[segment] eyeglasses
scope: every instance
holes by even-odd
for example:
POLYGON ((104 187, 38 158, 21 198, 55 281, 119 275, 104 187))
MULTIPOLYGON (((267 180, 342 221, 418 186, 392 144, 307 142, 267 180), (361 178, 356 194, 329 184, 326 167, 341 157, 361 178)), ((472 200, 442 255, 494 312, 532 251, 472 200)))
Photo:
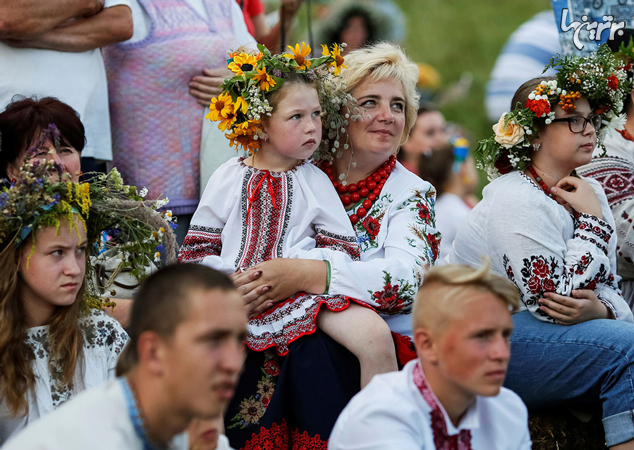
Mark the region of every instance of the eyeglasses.
POLYGON ((574 116, 565 118, 561 118, 552 120, 552 122, 568 122, 569 129, 573 133, 580 133, 584 132, 588 123, 591 123, 595 130, 598 130, 601 125, 602 121, 602 115, 598 114, 599 115, 593 115, 588 118, 581 116, 574 116))

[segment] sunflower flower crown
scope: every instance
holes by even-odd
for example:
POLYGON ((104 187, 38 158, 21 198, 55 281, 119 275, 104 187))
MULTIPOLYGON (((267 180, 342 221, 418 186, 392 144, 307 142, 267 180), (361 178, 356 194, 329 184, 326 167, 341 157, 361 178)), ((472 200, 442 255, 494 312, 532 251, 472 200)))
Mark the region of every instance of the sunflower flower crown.
POLYGON ((206 119, 219 122, 218 127, 230 141, 230 146, 254 153, 260 148, 259 135, 262 131, 261 122, 265 116, 271 116, 272 108, 268 102, 267 95, 281 88, 284 83, 283 73, 293 72, 304 76, 306 81, 317 81, 319 98, 322 108, 322 121, 327 131, 327 139, 321 142, 325 148, 332 147, 330 151, 335 152, 341 147, 340 139, 350 118, 357 115, 358 111, 354 98, 345 91, 345 87, 338 80, 341 70, 346 68, 341 52, 345 44, 334 44, 330 49, 322 44, 322 57, 310 59, 311 47, 303 42, 294 47, 288 46, 292 53, 274 55, 263 45, 258 45, 259 53, 255 54, 240 50, 231 53, 228 62, 228 67, 235 75, 224 82, 222 86, 223 93, 212 99, 206 119))
POLYGON ((515 169, 524 170, 530 162, 533 149, 531 141, 538 136, 539 126, 544 123, 548 126, 555 118, 554 108, 558 105, 569 114, 576 110, 575 101, 582 97, 586 97, 594 113, 602 116, 602 122, 597 132, 598 144, 605 150, 603 141, 607 133, 622 129, 625 123, 625 115, 621 113, 625 96, 630 94, 631 82, 622 60, 614 55, 605 43, 593 54, 583 57, 578 56, 554 57, 544 69, 555 68, 557 72, 555 80, 542 81, 529 96, 525 104, 518 103, 511 112, 502 114, 498 123, 493 126, 494 136, 479 142, 474 154, 479 168, 486 171, 490 180, 515 169))
MULTIPOLYGON (((149 202, 144 201, 145 189, 140 192, 133 186, 124 185, 120 175, 115 168, 108 174, 98 174, 88 183, 72 182, 69 174, 63 172, 63 167, 52 161, 34 160, 33 157, 47 140, 51 140, 59 148, 59 130, 52 124, 34 146, 27 150, 27 158, 14 182, 0 189, 0 252, 10 245, 19 247, 30 234, 39 227, 61 227, 60 219, 66 218, 72 230, 78 231, 74 217, 78 217, 87 235, 89 255, 99 258, 105 250, 115 249, 123 268, 130 268, 132 273, 140 282, 145 272, 144 268, 151 260, 160 261, 160 249, 167 248, 167 261, 175 259, 176 243, 172 228, 175 227, 171 212, 157 210, 166 204, 166 199, 149 202)), ((92 264, 86 264, 86 290, 84 296, 84 306, 98 308, 111 305, 106 299, 102 299, 94 280, 92 264)), ((36 240, 34 235, 29 259, 34 253, 36 240)))

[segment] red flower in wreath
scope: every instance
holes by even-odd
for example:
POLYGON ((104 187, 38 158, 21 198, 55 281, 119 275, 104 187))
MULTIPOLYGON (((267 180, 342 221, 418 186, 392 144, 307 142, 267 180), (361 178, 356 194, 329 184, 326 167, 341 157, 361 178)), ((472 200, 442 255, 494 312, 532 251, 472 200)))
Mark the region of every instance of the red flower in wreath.
POLYGON ((368 216, 367 216, 362 223, 362 225, 372 237, 373 238, 374 238, 378 235, 380 228, 380 222, 372 217, 368 216))
POLYGON ((615 90, 618 88, 619 82, 619 81, 616 75, 615 74, 611 74, 611 75, 607 77, 608 85, 608 86, 610 89, 615 90))
POLYGON ((279 365, 276 361, 272 360, 271 360, 264 363, 264 369, 267 374, 271 376, 278 376, 280 373, 280 369, 279 365))
POLYGON ((525 106, 531 110, 537 117, 541 117, 551 112, 550 103, 546 100, 541 99, 539 100, 533 100, 527 99, 525 106))
POLYGON ((545 278, 542 283, 543 289, 545 292, 554 292, 555 290, 555 283, 549 278, 545 278))
POLYGON ((401 310, 403 306, 403 301, 398 298, 399 285, 391 285, 391 283, 387 283, 384 287, 382 291, 376 291, 373 295, 381 310, 389 311, 393 313, 397 312, 401 310))
POLYGON ((437 259, 439 252, 439 248, 440 242, 437 238, 435 234, 428 234, 427 237, 429 243, 434 257, 434 260, 437 259))
POLYGON ((541 260, 536 260, 538 261, 533 262, 532 266, 533 270, 533 274, 542 278, 546 277, 549 273, 549 268, 545 261, 541 260))
POLYGON ((529 279, 528 284, 529 289, 532 294, 536 294, 540 292, 541 290, 541 283, 539 278, 535 276, 534 276, 529 279))
POLYGON ((511 172, 514 168, 509 159, 509 154, 508 150, 504 150, 502 154, 498 157, 494 165, 497 170, 498 170, 500 174, 505 174, 511 172))

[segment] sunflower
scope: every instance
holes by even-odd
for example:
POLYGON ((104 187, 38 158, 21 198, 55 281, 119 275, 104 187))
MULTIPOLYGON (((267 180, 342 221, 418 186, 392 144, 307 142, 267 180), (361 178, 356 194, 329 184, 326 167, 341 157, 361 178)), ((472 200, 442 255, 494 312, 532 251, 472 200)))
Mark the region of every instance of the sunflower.
POLYGON ((256 65, 259 58, 257 56, 244 53, 240 53, 233 57, 233 61, 228 65, 228 69, 229 69, 237 75, 242 75, 246 72, 253 71, 256 65))
POLYGON ((300 44, 296 44, 294 48, 288 45, 288 47, 293 53, 292 55, 287 53, 282 56, 293 59, 297 62, 298 66, 297 70, 304 70, 310 68, 311 62, 305 58, 311 53, 311 49, 309 45, 302 41, 300 49, 300 44))
POLYGON ((322 44, 322 55, 326 56, 330 56, 334 58, 334 61, 329 65, 334 68, 334 75, 339 76, 342 68, 348 68, 344 64, 345 59, 341 54, 341 47, 337 44, 333 44, 332 51, 330 52, 327 46, 322 44))
POLYGON ((215 121, 222 120, 223 116, 225 119, 229 113, 233 112, 233 104, 231 96, 227 93, 222 93, 216 98, 212 98, 211 103, 209 107, 210 111, 206 116, 206 119, 210 119, 211 121, 215 121))
POLYGON ((254 154, 256 150, 260 148, 259 141, 255 139, 255 134, 259 131, 261 131, 259 127, 259 121, 247 121, 238 125, 234 128, 233 132, 225 135, 230 141, 230 147, 235 146, 237 152, 241 147, 243 151, 248 151, 254 154))
POLYGON ((237 115, 233 108, 232 109, 230 113, 229 113, 225 116, 220 118, 220 124, 219 122, 218 128, 223 131, 230 129, 237 119, 237 115))
POLYGON ((246 114, 249 105, 243 97, 237 97, 237 98, 234 104, 234 108, 236 112, 240 111, 244 114, 246 114))
POLYGON ((252 78, 260 83, 260 89, 268 92, 270 88, 275 86, 276 82, 267 72, 265 66, 261 69, 257 69, 257 74, 252 78))

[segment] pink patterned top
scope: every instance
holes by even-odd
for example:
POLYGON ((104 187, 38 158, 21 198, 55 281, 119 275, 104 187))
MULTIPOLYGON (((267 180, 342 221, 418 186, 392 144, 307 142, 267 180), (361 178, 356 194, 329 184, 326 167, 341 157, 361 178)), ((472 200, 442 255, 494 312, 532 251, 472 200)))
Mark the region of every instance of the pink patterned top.
POLYGON ((104 57, 107 71, 113 139, 113 160, 127 184, 148 187, 150 199, 164 193, 170 200, 170 207, 174 214, 192 214, 197 207, 199 196, 199 160, 203 109, 189 93, 188 83, 193 76, 201 74, 204 68, 220 68, 226 64, 227 51, 233 38, 232 0, 204 0, 209 19, 204 19, 184 0, 138 0, 152 20, 148 37, 137 42, 118 44, 104 48, 104 57))

